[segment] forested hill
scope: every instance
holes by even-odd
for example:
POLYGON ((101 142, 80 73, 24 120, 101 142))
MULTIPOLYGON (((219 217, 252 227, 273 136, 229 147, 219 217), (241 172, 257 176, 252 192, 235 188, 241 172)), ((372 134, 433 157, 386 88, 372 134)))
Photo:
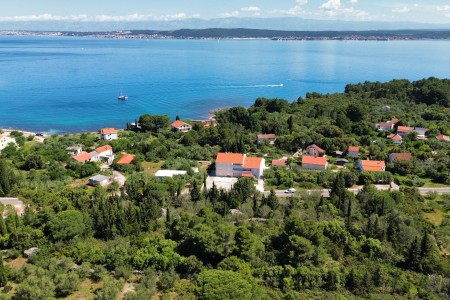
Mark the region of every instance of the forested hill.
POLYGON ((124 300, 163 299, 198 300, 407 299, 446 300, 450 298, 450 194, 439 194, 435 189, 450 187, 450 79, 429 78, 416 81, 367 82, 347 85, 343 93, 329 94, 309 93, 293 102, 280 99, 258 98, 251 107, 233 107, 216 112, 217 125, 184 119, 193 129, 187 132, 175 131, 171 125, 172 121, 184 117, 145 114, 119 133, 116 140, 102 140, 99 133, 35 136, 16 131, 0 133, 15 139, 0 151, 0 210, 4 217, 0 218, 0 299, 23 300, 71 299, 124 300), (229 178, 214 181, 210 178, 218 152, 235 152, 266 159, 264 173, 265 193, 257 189, 253 178, 237 178, 233 187, 228 187, 229 178), (313 143, 325 152, 328 169, 308 170, 302 161, 307 154, 304 150, 313 143), (113 151, 117 155, 108 167, 106 160, 88 161, 71 156, 79 149, 82 157, 113 151), (360 171, 359 160, 379 161, 386 169, 360 171), (405 127, 426 129, 422 134, 410 130, 398 144, 389 138, 405 127), (184 175, 162 178, 155 174, 158 169, 185 171, 184 175), (274 143, 256 141, 260 133, 277 135, 274 143), (87 183, 98 173, 104 185, 91 186, 87 183), (350 146, 359 148, 354 157, 348 153, 350 146), (402 159, 391 161, 391 154, 399 154, 402 159), (329 189, 329 197, 321 194, 320 189, 329 189), (381 123, 388 127, 380 130, 376 125, 381 123))

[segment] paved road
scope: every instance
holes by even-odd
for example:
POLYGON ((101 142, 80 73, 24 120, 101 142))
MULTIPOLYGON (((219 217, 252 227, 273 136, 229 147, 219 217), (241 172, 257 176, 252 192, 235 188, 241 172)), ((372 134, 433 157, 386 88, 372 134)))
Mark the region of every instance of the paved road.
MULTIPOLYGON (((431 192, 435 192, 441 195, 444 194, 450 194, 450 187, 442 187, 440 188, 418 188, 419 191, 421 195, 426 195, 431 192)), ((322 190, 316 189, 318 190, 307 190, 308 193, 320 192, 321 196, 325 197, 329 197, 330 193, 330 189, 320 189, 322 190)), ((297 193, 291 194, 293 193, 285 193, 285 190, 275 190, 276 195, 279 197, 290 197, 297 194, 297 193)), ((362 186, 355 188, 349 188, 348 190, 356 194, 362 189, 362 186)), ((379 190, 388 190, 385 185, 380 185, 375 187, 379 190)), ((398 189, 394 187, 389 190, 398 190, 398 189)), ((266 191, 264 195, 268 195, 270 192, 266 191)))

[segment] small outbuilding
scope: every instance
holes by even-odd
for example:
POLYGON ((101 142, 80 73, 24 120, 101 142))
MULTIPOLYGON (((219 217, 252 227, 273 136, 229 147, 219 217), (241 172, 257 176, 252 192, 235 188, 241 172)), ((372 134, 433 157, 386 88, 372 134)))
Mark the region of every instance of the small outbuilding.
POLYGON ((104 187, 108 185, 110 182, 110 177, 102 175, 98 174, 100 175, 96 175, 90 178, 89 179, 89 185, 94 186, 100 185, 104 187))

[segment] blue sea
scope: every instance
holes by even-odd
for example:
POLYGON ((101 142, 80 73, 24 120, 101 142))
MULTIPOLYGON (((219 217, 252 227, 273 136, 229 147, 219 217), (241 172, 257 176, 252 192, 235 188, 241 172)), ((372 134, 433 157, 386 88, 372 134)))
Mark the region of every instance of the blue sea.
POLYGON ((346 84, 368 81, 388 81, 392 79, 403 79, 416 80, 429 77, 450 78, 450 41, 297 41, 245 40, 172 40, 105 39, 57 37, 0 37, 0 128, 11 128, 47 132, 71 132, 94 131, 104 127, 124 128, 127 122, 132 122, 144 113, 169 115, 173 120, 177 114, 182 118, 200 119, 208 117, 209 112, 214 109, 235 106, 251 106, 257 97, 276 97, 293 101, 309 92, 331 93, 343 92, 346 84), (118 101, 117 96, 122 92, 128 95, 128 101, 118 101))

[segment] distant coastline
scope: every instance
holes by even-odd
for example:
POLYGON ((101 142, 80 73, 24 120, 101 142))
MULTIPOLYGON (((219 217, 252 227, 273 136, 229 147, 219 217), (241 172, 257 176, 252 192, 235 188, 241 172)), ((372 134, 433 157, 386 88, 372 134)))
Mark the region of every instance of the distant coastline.
POLYGON ((450 30, 382 30, 360 31, 288 31, 236 28, 232 29, 222 28, 212 28, 208 29, 184 29, 168 31, 150 30, 131 30, 109 31, 50 31, 6 30, 0 30, 0 36, 54 36, 77 37, 105 38, 118 39, 197 39, 201 40, 206 39, 258 39, 281 40, 356 40, 379 41, 402 40, 450 40, 450 30))

